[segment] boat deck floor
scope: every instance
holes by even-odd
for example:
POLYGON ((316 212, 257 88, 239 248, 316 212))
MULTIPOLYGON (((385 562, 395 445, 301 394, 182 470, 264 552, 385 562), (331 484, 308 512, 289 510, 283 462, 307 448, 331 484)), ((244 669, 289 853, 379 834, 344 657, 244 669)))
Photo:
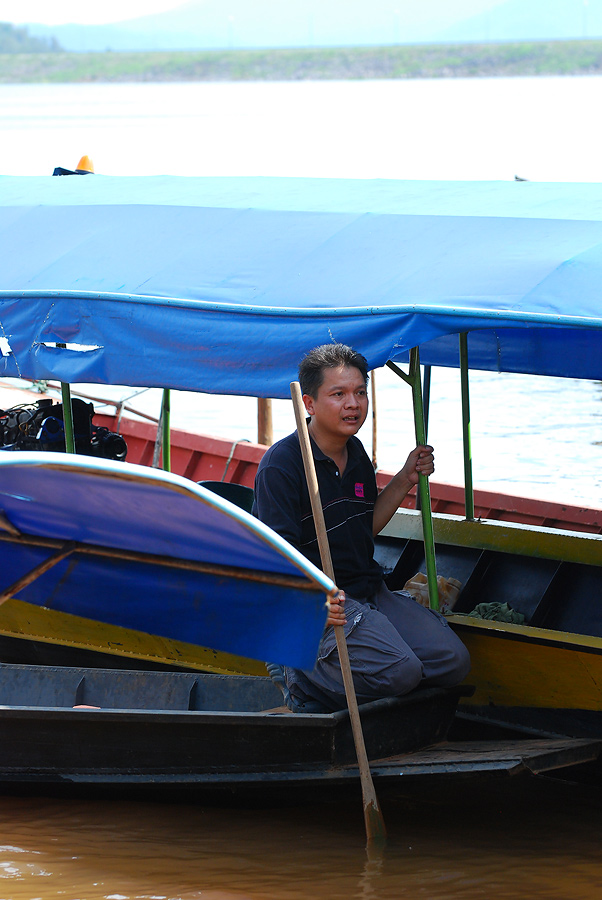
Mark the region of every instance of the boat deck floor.
MULTIPOLYGON (((405 783, 414 776, 439 776, 451 781, 461 776, 496 776, 541 775, 563 768, 597 761, 602 751, 602 741, 570 738, 443 742, 418 751, 371 761, 370 768, 375 783, 389 788, 388 782, 405 783)), ((0 776, 4 787, 26 781, 30 786, 38 782, 93 786, 97 785, 131 787, 159 786, 176 788, 231 789, 274 784, 289 787, 319 785, 323 787, 341 785, 359 781, 358 765, 330 766, 299 764, 290 766, 274 766, 271 771, 246 770, 243 766, 236 771, 203 773, 187 772, 163 772, 101 771, 57 772, 49 778, 48 773, 24 772, 3 767, 0 776)))
POLYGON ((371 767, 374 778, 393 776, 484 774, 491 773, 513 775, 522 773, 531 774, 540 774, 569 766, 595 761, 602 751, 602 741, 570 738, 546 738, 540 739, 444 742, 416 752, 373 762, 371 767))

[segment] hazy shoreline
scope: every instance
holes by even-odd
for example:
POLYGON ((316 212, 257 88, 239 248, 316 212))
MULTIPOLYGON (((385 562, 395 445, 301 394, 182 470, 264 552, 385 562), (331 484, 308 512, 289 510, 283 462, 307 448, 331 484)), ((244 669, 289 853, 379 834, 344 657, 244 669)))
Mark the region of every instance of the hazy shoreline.
POLYGON ((153 82, 200 81, 260 81, 498 77, 602 74, 602 40, 576 40, 571 41, 507 42, 494 43, 407 45, 372 47, 244 50, 138 52, 68 53, 64 52, 0 54, 0 83, 153 82))

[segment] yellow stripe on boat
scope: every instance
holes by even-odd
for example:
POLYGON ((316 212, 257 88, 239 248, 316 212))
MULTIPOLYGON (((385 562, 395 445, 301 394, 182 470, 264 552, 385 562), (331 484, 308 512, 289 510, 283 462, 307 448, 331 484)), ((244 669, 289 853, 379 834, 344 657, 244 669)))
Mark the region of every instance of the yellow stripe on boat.
POLYGON ((263 662, 187 643, 104 623, 38 606, 12 598, 0 606, 0 635, 61 645, 67 647, 101 652, 157 664, 168 665, 221 674, 234 674, 267 675, 263 662))
POLYGON ((448 615, 448 619, 470 652, 472 668, 466 682, 477 686, 473 697, 463 699, 462 704, 483 706, 512 707, 534 707, 560 709, 602 710, 602 638, 479 619, 463 615, 448 615))
MULTIPOLYGON (((573 563, 600 566, 602 562, 602 535, 582 532, 568 532, 546 527, 490 520, 469 521, 458 516, 445 514, 432 514, 435 543, 517 554, 529 557, 555 559, 573 563)), ((389 523, 381 532, 381 536, 417 540, 423 540, 421 513, 413 510, 398 510, 389 523)))

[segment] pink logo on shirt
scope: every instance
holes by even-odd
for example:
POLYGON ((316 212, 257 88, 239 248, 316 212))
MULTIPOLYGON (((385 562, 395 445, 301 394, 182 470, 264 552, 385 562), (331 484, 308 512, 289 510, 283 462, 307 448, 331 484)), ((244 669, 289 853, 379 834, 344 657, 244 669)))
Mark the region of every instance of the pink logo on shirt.
POLYGON ((355 493, 356 497, 360 498, 364 498, 364 484, 362 483, 356 483, 355 486, 355 493))

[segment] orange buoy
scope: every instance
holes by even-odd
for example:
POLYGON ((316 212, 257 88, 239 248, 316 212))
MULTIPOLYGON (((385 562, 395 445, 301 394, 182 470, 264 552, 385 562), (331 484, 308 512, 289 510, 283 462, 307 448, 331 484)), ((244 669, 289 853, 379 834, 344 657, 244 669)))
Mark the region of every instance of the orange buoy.
POLYGON ((85 174, 94 173, 94 167, 92 162, 88 156, 84 154, 79 161, 75 171, 79 174, 85 174))

